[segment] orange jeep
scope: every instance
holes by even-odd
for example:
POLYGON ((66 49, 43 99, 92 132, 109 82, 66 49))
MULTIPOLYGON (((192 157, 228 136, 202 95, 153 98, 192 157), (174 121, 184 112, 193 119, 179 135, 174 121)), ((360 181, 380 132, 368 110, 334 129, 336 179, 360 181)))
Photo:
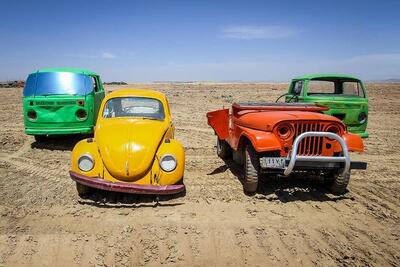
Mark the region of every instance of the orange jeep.
POLYGON ((350 161, 349 151, 364 152, 363 140, 357 135, 348 132, 346 126, 338 119, 332 116, 322 114, 328 107, 315 104, 303 103, 233 103, 231 110, 223 109, 207 113, 208 124, 213 128, 217 136, 217 153, 219 157, 226 159, 232 156, 234 161, 244 166, 244 190, 248 193, 256 192, 259 178, 261 173, 282 175, 287 176, 292 173, 301 173, 305 175, 316 175, 324 177, 325 182, 333 193, 340 194, 345 193, 349 182, 351 169, 366 169, 367 163, 350 161))

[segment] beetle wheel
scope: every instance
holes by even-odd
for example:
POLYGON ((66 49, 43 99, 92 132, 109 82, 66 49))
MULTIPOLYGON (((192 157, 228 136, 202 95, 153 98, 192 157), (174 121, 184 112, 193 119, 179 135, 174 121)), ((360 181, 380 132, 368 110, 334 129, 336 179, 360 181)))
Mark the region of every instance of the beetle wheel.
POLYGON ((232 153, 231 149, 229 145, 225 140, 220 140, 222 139, 217 138, 217 146, 216 144, 217 150, 217 154, 221 159, 225 159, 230 158, 230 157, 232 153))
POLYGON ((244 191, 249 194, 252 194, 256 192, 258 184, 259 176, 259 159, 254 149, 250 143, 249 145, 247 145, 244 151, 244 182, 243 187, 244 185, 244 191))
POLYGON ((81 184, 77 182, 76 183, 76 188, 79 196, 81 197, 87 195, 91 190, 91 188, 85 185, 81 184))

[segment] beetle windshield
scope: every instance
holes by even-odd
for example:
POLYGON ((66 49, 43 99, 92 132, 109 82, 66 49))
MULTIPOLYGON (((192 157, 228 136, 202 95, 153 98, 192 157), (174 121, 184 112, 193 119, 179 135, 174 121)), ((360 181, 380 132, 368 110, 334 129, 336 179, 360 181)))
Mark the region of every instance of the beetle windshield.
POLYGON ((358 80, 351 80, 353 79, 345 80, 318 80, 314 79, 308 81, 308 95, 314 95, 318 94, 319 95, 352 96, 365 97, 362 85, 358 80))
POLYGON ((164 110, 163 105, 159 100, 153 98, 139 97, 119 97, 117 98, 113 98, 107 101, 103 113, 103 118, 128 117, 139 117, 151 119, 162 120, 165 118, 164 110))
POLYGON ((60 95, 86 95, 93 91, 94 85, 93 80, 90 76, 82 74, 77 73, 63 72, 46 72, 42 73, 34 73, 29 75, 26 81, 23 93, 24 96, 37 96, 60 95))

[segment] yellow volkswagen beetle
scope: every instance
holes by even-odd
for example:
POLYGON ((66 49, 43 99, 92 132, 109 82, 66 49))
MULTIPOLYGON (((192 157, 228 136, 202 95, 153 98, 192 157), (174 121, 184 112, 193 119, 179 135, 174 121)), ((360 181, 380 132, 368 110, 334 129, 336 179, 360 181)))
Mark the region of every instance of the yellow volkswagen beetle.
POLYGON ((167 99, 164 94, 150 90, 123 89, 115 91, 107 95, 102 102, 96 124, 94 138, 88 138, 77 143, 72 152, 70 176, 76 182, 77 190, 80 195, 86 194, 90 188, 96 188, 111 191, 146 194, 175 194, 184 190, 183 178, 185 161, 184 149, 180 142, 174 139, 174 128, 167 99))

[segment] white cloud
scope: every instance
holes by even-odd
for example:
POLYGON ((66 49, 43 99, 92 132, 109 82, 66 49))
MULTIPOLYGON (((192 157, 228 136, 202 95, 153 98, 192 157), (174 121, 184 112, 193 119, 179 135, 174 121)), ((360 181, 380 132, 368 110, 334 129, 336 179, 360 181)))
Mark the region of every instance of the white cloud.
POLYGON ((115 57, 115 55, 111 53, 105 52, 103 52, 101 56, 102 58, 107 59, 114 59, 115 57))
POLYGON ((295 29, 283 26, 247 26, 243 25, 241 26, 229 26, 222 29, 222 37, 226 38, 251 40, 252 39, 277 39, 289 37, 295 35, 301 31, 295 29))

